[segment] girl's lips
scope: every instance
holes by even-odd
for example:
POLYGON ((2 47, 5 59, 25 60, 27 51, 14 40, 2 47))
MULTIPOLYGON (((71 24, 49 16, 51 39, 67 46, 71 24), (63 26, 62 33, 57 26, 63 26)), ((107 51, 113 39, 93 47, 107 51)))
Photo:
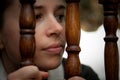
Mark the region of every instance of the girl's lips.
POLYGON ((63 49, 63 47, 61 46, 55 45, 51 45, 53 46, 50 46, 44 49, 46 51, 50 53, 51 54, 60 54, 63 49))
POLYGON ((53 48, 49 48, 45 50, 52 53, 60 53, 62 51, 62 47, 55 47, 53 48))

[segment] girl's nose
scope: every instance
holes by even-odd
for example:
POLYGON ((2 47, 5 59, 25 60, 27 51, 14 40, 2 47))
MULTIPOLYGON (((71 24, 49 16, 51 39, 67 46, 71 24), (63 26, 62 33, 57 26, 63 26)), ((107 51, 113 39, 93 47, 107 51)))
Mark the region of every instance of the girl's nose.
POLYGON ((62 24, 57 21, 56 18, 49 18, 48 25, 48 27, 46 31, 47 36, 57 35, 55 36, 57 36, 61 34, 63 30, 63 28, 62 24))

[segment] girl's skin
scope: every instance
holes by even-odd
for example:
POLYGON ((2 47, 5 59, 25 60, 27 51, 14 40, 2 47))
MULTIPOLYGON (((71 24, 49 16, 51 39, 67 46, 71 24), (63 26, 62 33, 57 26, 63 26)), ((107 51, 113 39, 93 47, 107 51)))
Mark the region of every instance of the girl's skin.
MULTIPOLYGON (((34 7, 35 8, 36 22, 36 27, 35 31, 36 31, 35 35, 36 43, 36 48, 34 57, 34 61, 36 66, 27 66, 16 70, 19 64, 21 59, 19 51, 19 40, 20 36, 19 31, 19 16, 20 10, 21 4, 20 6, 19 0, 14 0, 12 4, 7 8, 4 14, 4 22, 3 27, 0 34, 1 39, 5 47, 5 50, 3 54, 2 55, 2 60, 6 71, 9 75, 8 76, 8 80, 32 80, 33 78, 36 80, 40 80, 48 77, 49 76, 47 72, 49 70, 57 68, 61 63, 63 51, 64 51, 65 41, 65 2, 62 0, 36 0, 34 7)), ((78 76, 78 80, 84 80, 79 77, 78 76)), ((73 80, 75 78, 73 78, 69 80, 73 80)), ((75 80, 77 80, 76 77, 75 80)))

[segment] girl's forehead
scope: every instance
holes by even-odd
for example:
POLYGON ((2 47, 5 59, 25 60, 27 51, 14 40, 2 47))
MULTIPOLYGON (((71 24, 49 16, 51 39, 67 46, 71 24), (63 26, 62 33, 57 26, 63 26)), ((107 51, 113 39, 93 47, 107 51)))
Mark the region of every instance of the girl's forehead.
POLYGON ((41 5, 48 4, 50 5, 55 4, 61 4, 65 3, 65 0, 36 0, 35 4, 37 5, 40 4, 38 5, 43 4, 41 5))
POLYGON ((43 9, 48 9, 48 10, 52 9, 56 9, 56 7, 60 6, 60 5, 65 7, 66 5, 65 0, 36 0, 35 4, 34 5, 34 6, 39 7, 40 6, 45 8, 43 9))

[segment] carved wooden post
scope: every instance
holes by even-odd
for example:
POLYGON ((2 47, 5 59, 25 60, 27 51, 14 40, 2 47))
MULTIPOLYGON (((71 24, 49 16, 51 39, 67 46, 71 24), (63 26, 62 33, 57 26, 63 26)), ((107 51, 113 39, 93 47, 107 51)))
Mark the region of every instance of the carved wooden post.
POLYGON ((66 34, 67 46, 66 51, 68 52, 68 56, 65 69, 65 75, 66 79, 67 79, 74 76, 80 76, 81 70, 81 66, 79 58, 80 46, 79 48, 80 34, 80 19, 79 4, 80 0, 66 0, 67 4, 66 24, 66 34))
POLYGON ((117 44, 118 36, 117 38, 116 33, 118 26, 118 17, 117 19, 118 11, 118 4, 119 0, 100 0, 100 4, 101 3, 103 4, 104 12, 104 26, 106 34, 105 39, 104 37, 105 43, 105 66, 106 76, 106 80, 119 80, 119 74, 118 76, 119 70, 119 57, 117 44))
POLYGON ((20 35, 21 33, 20 38, 20 51, 22 59, 22 63, 21 61, 22 66, 33 64, 33 59, 32 59, 34 55, 35 49, 35 40, 34 36, 35 32, 35 17, 34 13, 33 4, 35 1, 36 0, 20 0, 21 6, 20 19, 19 23, 20 21, 20 35))

